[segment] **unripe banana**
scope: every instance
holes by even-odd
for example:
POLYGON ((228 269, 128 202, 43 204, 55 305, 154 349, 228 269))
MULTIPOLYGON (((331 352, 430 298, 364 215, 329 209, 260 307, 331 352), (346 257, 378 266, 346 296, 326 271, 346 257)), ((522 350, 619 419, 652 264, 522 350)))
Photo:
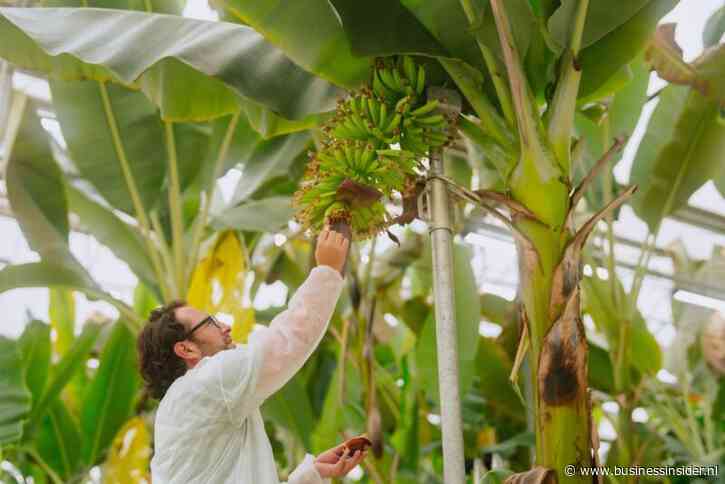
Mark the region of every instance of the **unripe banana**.
POLYGON ((409 114, 414 117, 419 117, 427 114, 431 112, 436 109, 439 105, 439 101, 435 99, 430 101, 421 107, 414 110, 409 114))
POLYGON ((412 87, 416 87, 417 76, 416 71, 415 64, 410 56, 403 56, 403 66, 405 74, 407 78, 410 82, 412 87))
POLYGON ((400 90, 397 86, 396 82, 391 71, 386 67, 378 71, 381 80, 384 86, 397 95, 400 90))
POLYGON ((422 65, 418 65, 417 77, 416 84, 416 92, 418 96, 422 96, 425 84, 425 70, 422 65))
POLYGON ((445 121, 444 115, 439 114, 426 117, 420 117, 416 118, 415 122, 420 124, 429 125, 442 125, 445 121))
POLYGON ((383 131, 387 132, 388 130, 387 128, 383 129, 384 126, 385 128, 388 124, 387 104, 385 102, 381 102, 380 105, 380 118, 378 124, 383 130, 383 131))

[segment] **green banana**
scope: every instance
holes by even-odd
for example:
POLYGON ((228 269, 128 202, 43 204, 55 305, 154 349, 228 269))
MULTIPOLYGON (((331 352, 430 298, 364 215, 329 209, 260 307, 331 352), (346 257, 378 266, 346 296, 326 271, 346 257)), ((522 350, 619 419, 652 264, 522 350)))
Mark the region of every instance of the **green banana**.
POLYGON ((393 75, 387 68, 385 68, 378 71, 380 75, 380 78, 382 82, 388 89, 392 91, 397 95, 400 91, 393 75))
POLYGON ((402 98, 396 103, 395 110, 398 113, 406 113, 409 108, 410 96, 406 96, 402 98))
POLYGON ((421 118, 416 118, 416 123, 420 124, 429 125, 442 125, 445 121, 445 116, 438 114, 430 116, 421 118))
POLYGON ((418 96, 422 95, 424 90, 425 82, 425 77, 426 75, 424 67, 422 65, 418 65, 417 77, 416 84, 416 92, 418 96))
POLYGON ((389 123, 385 126, 384 131, 386 134, 390 133, 396 128, 399 126, 402 119, 402 115, 400 113, 396 113, 391 119, 389 123))
POLYGON ((385 102, 381 102, 380 105, 380 113, 378 125, 386 132, 388 131, 387 129, 383 129, 383 127, 386 127, 389 120, 388 121, 387 110, 387 105, 385 102))
POLYGON ((429 101, 424 105, 414 110, 410 113, 412 117, 419 117, 429 113, 436 109, 439 105, 439 101, 435 99, 430 101, 429 101))
POLYGON ((401 92, 399 91, 405 92, 405 86, 403 82, 403 80, 398 69, 394 66, 391 70, 392 70, 392 74, 398 91, 401 92))
POLYGON ((380 70, 376 70, 373 79, 373 87, 377 92, 381 96, 386 99, 393 100, 398 99, 398 94, 384 83, 382 79, 380 70))
POLYGON ((415 64, 410 56, 403 56, 403 67, 405 74, 407 78, 410 82, 412 87, 416 88, 416 84, 417 78, 415 64))

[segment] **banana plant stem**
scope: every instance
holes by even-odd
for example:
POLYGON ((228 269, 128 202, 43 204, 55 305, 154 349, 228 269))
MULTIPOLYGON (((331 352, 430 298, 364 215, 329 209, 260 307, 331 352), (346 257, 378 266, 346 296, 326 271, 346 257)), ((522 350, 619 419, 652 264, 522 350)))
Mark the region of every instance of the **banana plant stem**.
POLYGON ((169 267, 170 271, 175 277, 176 294, 175 297, 179 297, 179 291, 184 291, 185 276, 184 257, 184 237, 183 228, 181 191, 179 178, 177 153, 172 122, 165 121, 165 131, 167 150, 168 154, 169 174, 168 200, 171 217, 172 233, 172 245, 174 265, 169 267))
POLYGON ((163 299, 169 299, 171 295, 165 276, 162 270, 159 254, 151 239, 151 231, 149 221, 138 190, 135 179, 128 162, 108 94, 105 82, 99 81, 99 86, 105 113, 115 148, 136 214, 137 219, 141 228, 141 233, 146 245, 148 253, 161 288, 163 299))
POLYGON ((190 279, 198 258, 202 235, 208 221, 210 206, 214 197, 216 188, 216 181, 219 176, 240 115, 241 111, 234 114, 231 119, 220 147, 211 178, 207 190, 207 194, 202 205, 201 212, 197 217, 193 224, 192 232, 191 255, 187 268, 184 281, 184 288, 190 279))

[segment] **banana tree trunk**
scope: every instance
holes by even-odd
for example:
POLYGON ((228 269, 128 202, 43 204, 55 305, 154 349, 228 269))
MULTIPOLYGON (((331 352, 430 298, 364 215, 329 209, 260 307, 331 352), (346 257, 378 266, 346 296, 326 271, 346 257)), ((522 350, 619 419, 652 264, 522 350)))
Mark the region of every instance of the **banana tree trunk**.
POLYGON ((511 198, 507 199, 512 218, 508 221, 516 240, 519 263, 519 287, 523 321, 522 344, 530 343, 532 380, 535 404, 536 465, 555 472, 560 483, 582 483, 592 481, 577 469, 598 465, 596 432, 592 432, 587 360, 588 347, 581 316, 579 283, 582 276, 582 249, 589 234, 599 220, 633 193, 632 186, 593 216, 579 229, 574 228, 573 212, 584 191, 621 143, 617 143, 596 165, 575 190, 571 192, 571 142, 577 93, 581 72, 574 60, 579 49, 588 0, 578 0, 576 7, 576 22, 572 27, 570 44, 561 64, 556 90, 543 120, 539 115, 525 77, 502 0, 491 0, 491 6, 501 44, 514 106, 520 145, 520 156, 510 178, 511 198))
MULTIPOLYGON (((524 307, 523 316, 530 336, 532 381, 535 405, 536 464, 558 471, 559 482, 585 482, 584 476, 565 476, 562 472, 566 465, 592 466, 589 399, 587 387, 587 343, 580 315, 580 299, 578 286, 577 265, 566 268, 567 273, 556 283, 555 278, 560 261, 564 261, 564 245, 574 237, 567 228, 558 230, 539 227, 529 221, 514 218, 514 227, 528 235, 528 240, 518 240, 520 289, 524 307)), ((532 184, 531 188, 546 192, 532 184)))

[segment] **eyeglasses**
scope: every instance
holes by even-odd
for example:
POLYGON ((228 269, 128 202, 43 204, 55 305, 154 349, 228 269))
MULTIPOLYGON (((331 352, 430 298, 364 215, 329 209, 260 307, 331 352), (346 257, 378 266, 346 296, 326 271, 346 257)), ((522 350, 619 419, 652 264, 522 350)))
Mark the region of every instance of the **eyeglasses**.
POLYGON ((184 339, 188 339, 192 334, 195 331, 199 328, 208 323, 212 324, 217 328, 221 330, 223 328, 220 322, 213 316, 209 314, 209 316, 205 318, 185 334, 184 339))

